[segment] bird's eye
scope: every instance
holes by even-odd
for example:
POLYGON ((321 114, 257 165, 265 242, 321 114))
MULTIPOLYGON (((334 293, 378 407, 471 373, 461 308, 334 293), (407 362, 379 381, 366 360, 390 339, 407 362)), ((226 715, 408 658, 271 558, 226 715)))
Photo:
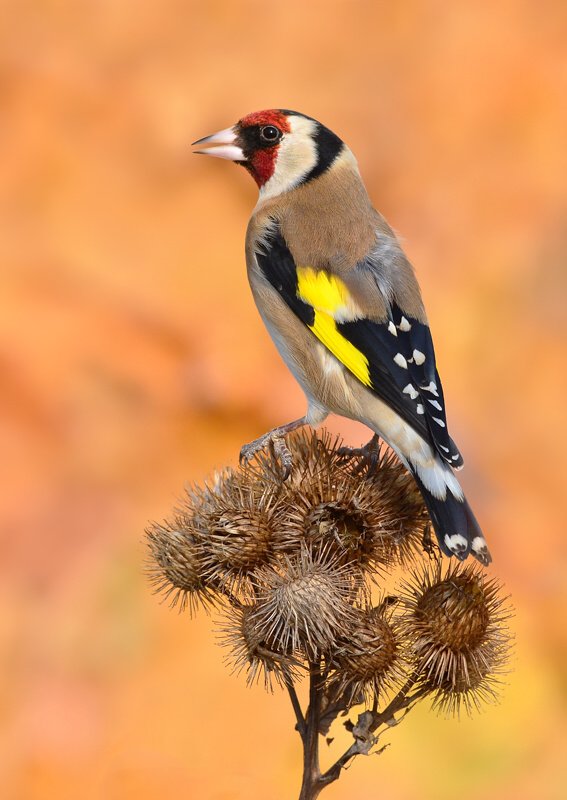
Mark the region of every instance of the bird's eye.
POLYGON ((277 142, 281 136, 281 132, 276 126, 269 125, 263 126, 260 130, 260 135, 262 139, 266 142, 273 143, 277 142))

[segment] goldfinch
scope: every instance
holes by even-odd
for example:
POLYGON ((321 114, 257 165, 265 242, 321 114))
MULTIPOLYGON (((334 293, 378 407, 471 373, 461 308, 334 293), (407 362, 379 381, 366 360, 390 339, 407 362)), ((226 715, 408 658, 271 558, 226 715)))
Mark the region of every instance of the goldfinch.
POLYGON ((258 310, 278 350, 308 398, 306 415, 271 431, 243 448, 240 457, 247 459, 270 443, 288 468, 289 455, 283 436, 302 425, 319 425, 330 412, 362 422, 391 447, 412 474, 422 494, 443 554, 464 560, 470 553, 486 566, 492 561, 486 543, 454 472, 463 466, 463 459, 448 432, 443 392, 436 366, 433 343, 419 287, 413 270, 391 228, 371 204, 352 152, 338 136, 311 117, 289 110, 266 110, 246 115, 234 126, 194 142, 198 152, 234 161, 247 169, 259 186, 259 198, 246 231, 247 275, 258 310))

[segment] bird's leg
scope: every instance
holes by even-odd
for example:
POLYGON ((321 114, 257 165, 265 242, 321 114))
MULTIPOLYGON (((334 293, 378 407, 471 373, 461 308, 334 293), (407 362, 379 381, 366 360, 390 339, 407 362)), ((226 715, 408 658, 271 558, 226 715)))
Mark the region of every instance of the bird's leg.
POLYGON ((370 441, 365 445, 358 448, 342 447, 337 450, 338 454, 345 462, 353 458, 358 458, 359 462, 355 468, 355 473, 360 473, 366 467, 370 474, 377 468, 380 450, 380 439, 378 434, 374 434, 370 441))
POLYGON ((243 446, 240 452, 240 463, 246 463, 251 460, 254 455, 268 446, 271 447, 276 458, 282 465, 283 469, 283 479, 286 480, 291 472, 292 462, 292 456, 284 440, 285 435, 307 424, 307 418, 303 417, 286 424, 275 428, 257 439, 243 446))

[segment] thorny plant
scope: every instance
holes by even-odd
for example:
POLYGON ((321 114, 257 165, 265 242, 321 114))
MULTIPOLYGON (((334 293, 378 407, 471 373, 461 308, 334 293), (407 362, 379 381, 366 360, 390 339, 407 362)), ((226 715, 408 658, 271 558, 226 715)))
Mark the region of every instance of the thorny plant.
POLYGON ((155 587, 177 607, 194 612, 199 606, 221 612, 221 641, 236 672, 245 672, 249 685, 261 680, 269 691, 279 684, 289 693, 303 747, 303 778, 299 800, 314 800, 357 755, 382 751, 381 735, 401 720, 416 702, 429 696, 433 707, 447 713, 469 712, 495 697, 512 641, 505 623, 511 612, 500 586, 477 565, 443 561, 428 535, 429 520, 412 478, 389 451, 378 447, 371 462, 345 458, 338 441, 325 434, 301 433, 289 439, 294 465, 289 479, 283 482, 277 460, 271 452, 258 455, 250 465, 224 471, 208 486, 193 489, 168 523, 149 527, 150 575, 155 587), (352 744, 325 772, 320 769, 319 742, 340 715, 353 738, 352 744), (303 675, 309 678, 309 705, 302 710, 296 688, 303 675), (386 595, 385 587, 399 574, 401 578, 386 595))

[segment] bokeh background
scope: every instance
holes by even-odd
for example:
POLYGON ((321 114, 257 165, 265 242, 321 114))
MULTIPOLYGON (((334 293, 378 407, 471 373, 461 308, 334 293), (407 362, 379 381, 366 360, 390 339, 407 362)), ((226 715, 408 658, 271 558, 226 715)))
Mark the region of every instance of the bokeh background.
MULTIPOLYGON (((505 582, 516 603, 516 654, 502 703, 473 720, 445 721, 418 707, 390 737, 393 746, 379 758, 360 759, 326 794, 327 798, 556 800, 567 796, 565 474, 567 187, 567 6, 563 0, 503 0, 499 2, 269 2, 150 0, 3 0, 0 33, 0 361, 1 565, 0 797, 10 800, 201 798, 219 800, 284 800, 298 793, 301 750, 286 696, 248 688, 224 667, 209 618, 178 616, 151 594, 143 573, 145 523, 166 515, 189 481, 201 481, 216 467, 235 463, 240 444, 303 412, 303 399, 260 324, 246 283, 242 237, 257 191, 243 169, 190 154, 189 143, 263 107, 293 107, 320 119, 352 145, 375 203, 399 233, 418 271, 433 327, 453 432, 467 459, 463 482, 496 556, 491 571, 505 582)), ((367 434, 344 420, 330 420, 330 427, 358 444, 367 434)))

